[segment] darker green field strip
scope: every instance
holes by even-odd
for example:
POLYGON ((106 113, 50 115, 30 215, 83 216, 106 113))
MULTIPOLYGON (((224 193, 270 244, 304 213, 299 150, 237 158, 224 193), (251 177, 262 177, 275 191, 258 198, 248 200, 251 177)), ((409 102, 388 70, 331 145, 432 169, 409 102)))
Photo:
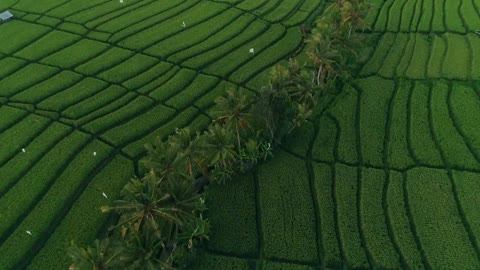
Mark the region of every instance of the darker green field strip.
POLYGON ((185 30, 171 37, 158 42, 143 51, 148 54, 154 55, 158 57, 165 58, 175 53, 189 48, 197 44, 207 40, 212 36, 222 30, 228 25, 237 20, 242 14, 241 12, 235 9, 229 9, 219 15, 197 25, 185 27, 185 30))
MULTIPOLYGON (((242 47, 246 47, 248 43, 251 44, 258 39, 265 40, 264 36, 267 35, 267 30, 270 30, 275 36, 280 31, 282 27, 277 25, 276 27, 270 26, 264 22, 256 20, 247 28, 239 34, 216 47, 211 47, 206 51, 202 51, 201 54, 197 54, 192 56, 182 63, 182 65, 195 69, 199 69, 208 65, 220 59, 226 59, 226 55, 233 52, 242 47)), ((243 50, 243 55, 250 56, 249 52, 249 48, 243 50)), ((261 43, 258 40, 256 44, 261 43)), ((256 49, 258 53, 258 48, 256 48, 256 49)))
POLYGON ((430 115, 429 106, 429 102, 430 86, 423 82, 414 83, 414 87, 409 97, 409 108, 408 112, 409 126, 409 143, 415 159, 421 164, 427 164, 437 166, 445 166, 440 156, 440 153, 435 144, 433 138, 433 132, 431 129, 429 122, 430 115))
POLYGON ((123 148, 122 151, 127 155, 133 159, 136 159, 145 153, 144 144, 153 142, 157 137, 164 139, 169 135, 173 134, 177 128, 181 128, 189 125, 195 120, 199 113, 198 110, 192 107, 190 107, 185 110, 177 115, 172 120, 147 134, 143 134, 141 139, 131 143, 123 148))
POLYGON ((442 74, 443 66, 445 62, 445 57, 447 50, 447 45, 446 36, 444 35, 438 36, 440 35, 434 35, 431 50, 430 57, 427 68, 427 77, 434 78, 441 78, 442 74))
POLYGON ((333 172, 332 167, 324 164, 313 164, 313 169, 315 180, 315 191, 317 195, 317 201, 319 208, 319 218, 320 224, 317 226, 322 229, 317 233, 321 234, 321 243, 323 251, 322 254, 322 259, 327 267, 338 267, 343 258, 340 248, 341 246, 339 241, 338 232, 336 205, 335 183, 333 180, 333 172))
POLYGON ((106 115, 100 117, 92 121, 87 124, 83 125, 84 129, 93 134, 99 134, 120 124, 126 122, 143 113, 153 106, 154 101, 148 98, 142 96, 138 96, 132 101, 118 109, 106 115))
POLYGON ((101 213, 100 207, 106 205, 111 204, 113 200, 119 197, 119 192, 128 179, 132 177, 133 168, 131 161, 117 155, 114 159, 105 166, 91 181, 80 196, 75 201, 71 208, 55 229, 48 239, 42 246, 38 246, 38 252, 34 257, 30 257, 31 262, 28 265, 27 269, 55 269, 60 267, 65 268, 69 267, 71 263, 69 259, 63 255, 72 240, 77 244, 86 245, 90 243, 97 237, 99 230, 107 221, 109 214, 101 213), (104 198, 102 193, 106 194, 109 198, 104 198))
POLYGON ((0 165, 2 165, 15 156, 22 153, 22 148, 29 144, 30 141, 47 129, 51 122, 48 118, 38 116, 36 115, 30 114, 0 134, 1 149, 0 156, 0 165))
POLYGON ((59 112, 82 101, 89 97, 93 96, 101 92, 107 88, 108 84, 100 80, 89 77, 87 77, 71 87, 56 94, 42 101, 36 105, 37 108, 45 110, 55 111, 59 112))
MULTIPOLYGON (((177 76, 187 76, 183 73, 185 73, 190 76, 194 76, 190 74, 192 74, 197 73, 193 71, 188 69, 183 69, 178 66, 172 65, 166 69, 168 69, 163 75, 158 77, 154 76, 153 79, 149 77, 149 81, 144 85, 137 89, 136 88, 136 92, 142 94, 146 95, 156 90, 164 85, 177 76)), ((124 83, 125 84, 129 83, 128 82, 128 81, 124 83)))
POLYGON ((361 193, 360 218, 362 226, 362 232, 365 239, 366 247, 369 251, 372 257, 373 267, 392 269, 396 269, 400 268, 400 257, 396 250, 392 241, 389 236, 388 225, 387 220, 384 214, 383 203, 383 193, 386 183, 386 176, 384 170, 368 169, 362 169, 361 193))
MULTIPOLYGON (((336 159, 349 163, 358 163, 359 159, 357 149, 360 143, 356 135, 356 124, 354 120, 361 116, 357 115, 357 103, 359 96, 356 90, 350 87, 346 87, 339 96, 335 103, 329 110, 333 119, 335 119, 338 124, 339 129, 338 133, 338 146, 336 150, 336 159), (352 108, 348 111, 342 108, 352 108)), ((321 158, 323 157, 313 156, 316 158, 321 158)))
POLYGON ((448 93, 448 84, 444 81, 439 81, 432 86, 435 88, 430 90, 429 106, 431 114, 432 129, 436 143, 441 150, 442 157, 448 165, 454 166, 458 168, 466 168, 477 169, 480 165, 478 160, 473 156, 464 140, 455 128, 453 121, 449 114, 447 101, 448 93))
POLYGON ((73 120, 81 119, 86 116, 90 114, 106 108, 115 101, 121 100, 126 96, 127 90, 123 88, 118 86, 112 85, 82 100, 80 100, 62 111, 61 110, 61 115, 66 118, 73 120))
POLYGON ((0 96, 9 97, 16 95, 24 90, 37 84, 47 80, 51 77, 61 72, 61 70, 53 67, 50 67, 34 63, 32 63, 22 68, 11 75, 0 80, 0 96))
POLYGON ((4 53, 10 55, 17 51, 21 50, 33 42, 41 38, 49 33, 52 29, 42 26, 30 23, 15 20, 7 24, 0 26, 0 38, 10 41, 6 44, 0 48, 0 53, 4 53))
POLYGON ((54 30, 44 36, 40 39, 30 44, 21 50, 14 53, 15 56, 33 61, 37 61, 59 50, 72 45, 77 42, 81 39, 81 37, 67 32, 54 30))
POLYGON ((189 86, 199 76, 204 76, 199 74, 193 70, 187 69, 175 69, 170 72, 176 74, 166 81, 157 82, 153 82, 153 85, 148 85, 138 90, 141 93, 145 93, 151 89, 152 91, 147 93, 149 96, 158 101, 164 101, 168 99, 189 86))
POLYGON ((198 75, 195 79, 189 86, 185 88, 180 92, 166 101, 165 104, 179 110, 182 110, 189 106, 193 104, 200 98, 216 87, 220 82, 216 77, 202 75, 198 75))
POLYGON ((152 57, 141 54, 135 54, 130 58, 126 60, 120 64, 97 75, 100 78, 106 81, 114 83, 119 84, 127 80, 139 75, 157 64, 158 60, 152 57))
POLYGON ((127 13, 121 14, 115 14, 115 16, 100 17, 91 21, 87 23, 87 26, 95 29, 96 30, 112 33, 116 33, 132 25, 149 19, 162 13, 167 12, 171 9, 176 7, 186 2, 185 0, 175 0, 173 1, 164 2, 154 1, 142 1, 147 3, 146 4, 138 5, 133 8, 129 9, 127 13))
POLYGON ((453 171, 453 180, 455 184, 458 198, 461 208, 465 217, 466 222, 470 225, 471 231, 471 239, 477 247, 479 243, 480 239, 480 218, 477 207, 479 200, 478 194, 479 190, 478 180, 479 174, 467 172, 453 171))
POLYGON ((365 245, 362 241, 359 229, 359 218, 357 214, 357 210, 360 207, 358 203, 360 194, 358 188, 359 175, 357 173, 357 168, 353 167, 349 167, 342 165, 336 165, 334 178, 335 184, 336 211, 339 237, 341 241, 341 249, 343 250, 344 260, 343 264, 349 268, 370 268, 366 252, 365 245))
POLYGON ((146 29, 125 37, 123 37, 119 40, 113 39, 112 41, 120 45, 120 46, 137 50, 143 50, 164 39, 179 33, 184 30, 182 23, 186 20, 187 27, 194 27, 208 20, 225 12, 229 8, 226 5, 209 2, 200 2, 197 6, 190 8, 186 11, 176 15, 175 17, 149 27, 146 29))
POLYGON ((75 68, 75 71, 89 76, 93 76, 99 74, 99 73, 122 63, 129 58, 133 57, 134 53, 133 51, 128 50, 116 47, 112 47, 104 53, 93 59, 75 68))
POLYGON ((28 116, 28 112, 27 111, 8 106, 0 106, 0 115, 2 115, 2 117, 0 117, 0 133, 2 133, 10 128, 20 122, 28 116))
POLYGON ((92 141, 84 148, 76 156, 71 162, 55 180, 48 190, 35 205, 35 207, 22 221, 18 223, 15 229, 0 247, 1 253, 7 255, 0 258, 2 265, 8 268, 21 268, 28 264, 27 259, 31 257, 38 247, 48 240, 48 237, 58 225, 60 221, 68 212, 77 199, 102 167, 108 162, 108 158, 113 153, 113 149, 98 141, 92 141), (26 230, 31 231, 32 235, 26 234, 26 230), (92 155, 93 151, 97 151, 97 156, 92 155))
MULTIPOLYGON (((109 40, 110 43, 117 43, 125 39, 142 31, 147 30, 151 27, 155 25, 161 24, 163 22, 173 18, 184 12, 189 9, 194 8, 202 2, 198 0, 193 1, 185 1, 171 9, 167 10, 168 11, 156 14, 136 23, 124 25, 121 29, 114 34, 109 40)), ((181 21, 179 26, 178 24, 177 27, 181 26, 181 21)))
POLYGON ((376 166, 380 166, 383 164, 385 132, 387 128, 387 120, 390 101, 392 97, 394 86, 394 82, 375 77, 356 81, 361 90, 360 107, 360 130, 358 131, 360 134, 360 145, 363 156, 363 160, 364 164, 370 164, 376 166), (370 104, 377 104, 373 108, 370 104), (381 92, 377 91, 381 88, 381 92))
POLYGON ((464 78, 468 78, 469 73, 468 70, 469 66, 470 52, 467 41, 465 37, 460 35, 455 35, 447 33, 445 35, 447 42, 447 50, 445 58, 445 63, 446 63, 443 67, 443 73, 444 77, 449 79, 464 78))
POLYGON ((460 269, 472 269, 480 267, 480 263, 468 235, 464 225, 459 215, 452 190, 452 185, 445 171, 419 168, 408 172, 407 184, 408 196, 414 221, 418 235, 424 249, 425 254, 433 269, 443 268, 460 269))
POLYGON ((405 169, 412 166, 416 163, 409 148, 409 139, 408 110, 408 102, 413 86, 414 85, 407 81, 400 81, 397 85, 390 104, 389 121, 385 142, 386 143, 384 151, 385 165, 396 168, 405 169))
POLYGON ((73 69, 82 64, 106 52, 110 47, 108 44, 95 41, 87 39, 83 39, 78 42, 47 57, 39 61, 45 64, 59 67, 63 69, 73 69))
POLYGON ((4 78, 9 76, 13 74, 22 68, 28 65, 28 62, 24 60, 12 57, 8 57, 4 56, 0 61, 0 78, 4 78))
POLYGON ((192 267, 193 270, 210 269, 236 269, 240 270, 247 269, 255 269, 255 262, 247 260, 247 259, 230 256, 220 255, 216 255, 209 253, 202 253, 199 257, 195 262, 195 263, 192 267))
POLYGON ((257 253, 257 248, 259 244, 256 219, 261 217, 256 217, 256 204, 255 199, 252 195, 255 191, 254 181, 252 175, 246 175, 234 180, 235 184, 222 186, 216 185, 210 187, 209 190, 213 195, 207 199, 207 204, 208 210, 205 216, 209 219, 213 229, 210 236, 210 240, 207 244, 207 249, 237 256, 241 256, 254 257, 257 253), (227 205, 221 205, 214 203, 218 201, 227 201, 232 202, 227 205), (226 222, 230 226, 224 226, 226 222))
MULTIPOLYGON (((118 2, 108 1, 103 1, 101 2, 92 0, 88 0, 82 5, 80 5, 74 1, 70 1, 65 5, 57 10, 52 10, 49 14, 53 16, 55 12, 59 14, 55 14, 60 17, 65 18, 65 20, 88 25, 91 28, 95 26, 90 24, 93 21, 103 19, 102 22, 107 21, 115 17, 126 13, 131 10, 143 5, 142 0, 133 0, 125 3, 120 6, 118 2)), ((146 2, 153 2, 150 0, 146 2)))
MULTIPOLYGON (((168 60, 174 62, 182 62, 188 59, 201 54, 219 46, 237 36, 241 33, 247 30, 250 26, 256 22, 258 24, 259 22, 252 15, 244 14, 236 20, 228 25, 225 26, 222 30, 215 33, 210 36, 204 41, 192 45, 191 47, 180 50, 177 50, 177 46, 173 47, 169 53, 168 60)), ((168 38, 165 42, 169 42, 168 38)))
POLYGON ((299 9, 301 4, 302 4, 302 1, 291 1, 283 0, 274 10, 261 17, 265 20, 273 23, 277 23, 282 21, 289 17, 291 14, 295 13, 295 11, 299 9))
POLYGON ((0 183, 0 198, 6 193, 39 162, 49 150, 62 140, 71 130, 69 127, 58 123, 52 123, 48 128, 25 145, 25 152, 20 152, 0 167, 0 176, 2 180, 0 183))
POLYGON ((320 13, 322 8, 325 3, 325 2, 321 1, 311 0, 305 0, 298 10, 295 11, 295 13, 291 13, 288 18, 282 20, 282 24, 283 24, 288 27, 302 24, 311 19, 315 14, 320 13))
POLYGON ((405 199, 403 177, 401 173, 390 171, 387 188, 386 197, 384 200, 386 200, 387 213, 390 223, 393 238, 392 240, 401 255, 402 268, 417 269, 425 268, 429 265, 425 265, 421 254, 419 244, 416 239, 412 229, 413 224, 408 215, 405 199))
POLYGON ((166 75, 174 66, 173 64, 165 62, 159 62, 154 66, 138 75, 123 82, 122 85, 126 88, 132 90, 137 90, 144 86, 148 85, 158 79, 166 77, 166 75))
POLYGON ((263 251, 264 258, 281 259, 318 264, 317 245, 315 236, 317 232, 316 228, 313 202, 311 198, 307 174, 304 162, 293 157, 284 152, 277 153, 276 159, 259 168, 258 176, 260 199, 260 210, 262 214, 262 231, 264 239, 270 240, 264 242, 263 251))
MULTIPOLYGON (((266 32, 252 40, 242 44, 241 46, 227 52, 223 55, 219 55, 223 51, 219 49, 215 49, 216 54, 221 58, 216 61, 212 61, 209 59, 205 58, 208 62, 203 64, 201 70, 206 73, 213 74, 223 77, 228 77, 238 70, 241 66, 255 58, 255 55, 261 55, 262 52, 274 44, 278 44, 287 33, 287 31, 282 25, 275 24, 266 32), (255 52, 254 54, 249 53, 250 48, 254 48, 255 52), (236 59, 233 61, 230 59, 236 59)), ((205 55, 200 56, 204 57, 205 55)))
POLYGON ((79 74, 69 71, 62 71, 54 76, 49 78, 26 89, 12 96, 9 100, 15 102, 20 102, 33 104, 37 104, 51 97, 56 95, 64 90, 74 86, 82 80, 83 76, 79 74))
POLYGON ((453 84, 449 90, 448 99, 448 104, 450 115, 454 121, 457 130, 460 131, 465 142, 478 161, 478 159, 480 152, 480 137, 477 135, 480 134, 480 127, 478 126, 480 113, 480 99, 475 89, 469 86, 460 84, 460 85, 453 84))
POLYGON ((47 153, 51 156, 43 158, 32 167, 26 174, 22 175, 21 179, 16 179, 15 186, 7 186, 3 187, 3 196, 0 198, 2 211, 2 217, 5 221, 0 226, 0 245, 4 243, 13 232, 18 224, 34 209, 36 204, 51 187, 59 176, 75 157, 76 153, 88 142, 88 137, 81 133, 73 133, 60 142, 47 153))
POLYGON ((170 108, 166 107, 162 105, 157 105, 143 114, 139 115, 134 118, 123 124, 110 129, 101 135, 101 139, 102 138, 114 145, 120 146, 139 139, 150 132, 157 127, 166 123, 171 120, 173 115, 177 112, 170 108))
MULTIPOLYGON (((96 111, 85 110, 85 107, 77 107, 75 114, 82 115, 80 119, 73 120, 65 118, 61 118, 60 121, 64 122, 73 126, 78 127, 86 125, 91 122, 98 120, 101 121, 105 120, 99 120, 109 114, 119 110, 123 107, 126 106, 135 100, 138 96, 137 94, 129 92, 113 101, 111 99, 112 96, 109 96, 103 99, 96 100, 88 106, 92 106, 96 107, 96 111)), ((120 91, 124 91, 124 89, 119 89, 115 86, 112 88, 116 88, 120 91)), ((101 93, 108 93, 106 90, 101 93)))
MULTIPOLYGON (((340 136, 343 135, 340 124, 338 120, 331 116, 320 117, 317 123, 319 131, 317 136, 311 148, 312 152, 312 159, 327 162, 333 162, 340 159, 338 155, 340 136)), ((299 138, 298 141, 308 141, 300 137, 294 136, 294 138, 299 138)))

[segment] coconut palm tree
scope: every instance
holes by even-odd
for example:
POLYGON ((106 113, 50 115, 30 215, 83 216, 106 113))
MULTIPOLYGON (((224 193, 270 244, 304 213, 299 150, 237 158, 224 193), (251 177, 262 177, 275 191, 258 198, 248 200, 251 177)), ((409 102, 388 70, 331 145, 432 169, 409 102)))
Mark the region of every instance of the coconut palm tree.
POLYGON ((120 257, 123 252, 123 248, 117 244, 115 244, 108 238, 101 240, 95 240, 92 247, 88 247, 84 248, 77 246, 73 241, 68 249, 68 254, 73 262, 70 269, 81 270, 100 270, 115 269, 120 266, 121 266, 120 257))
POLYGON ((221 123, 235 131, 237 139, 237 150, 241 149, 241 137, 247 133, 247 128, 249 128, 252 116, 249 109, 253 101, 251 97, 247 95, 243 92, 236 88, 232 88, 227 90, 226 95, 217 97, 215 100, 216 105, 213 114, 215 118, 214 123, 221 123))

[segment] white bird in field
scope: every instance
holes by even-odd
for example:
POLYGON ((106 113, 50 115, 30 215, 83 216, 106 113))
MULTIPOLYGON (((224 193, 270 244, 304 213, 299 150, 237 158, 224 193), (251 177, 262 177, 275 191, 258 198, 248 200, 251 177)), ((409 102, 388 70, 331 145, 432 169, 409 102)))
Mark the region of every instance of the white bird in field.
POLYGON ((108 199, 108 196, 103 192, 102 191, 102 195, 106 198, 108 199))
POLYGON ((185 29, 186 25, 184 21, 182 23, 182 27, 184 27, 185 29))
POLYGON ((26 230, 26 232, 28 235, 32 236, 32 233, 28 230, 26 230))
POLYGON ((22 147, 22 152, 25 153, 27 151, 23 148, 22 147))
POLYGON ((118 2, 123 3, 124 3, 124 0, 121 0, 118 2))
POLYGON ((93 152, 93 156, 96 156, 98 154, 95 152, 93 152))
POLYGON ((254 48, 250 48, 249 52, 250 54, 254 54, 254 48))

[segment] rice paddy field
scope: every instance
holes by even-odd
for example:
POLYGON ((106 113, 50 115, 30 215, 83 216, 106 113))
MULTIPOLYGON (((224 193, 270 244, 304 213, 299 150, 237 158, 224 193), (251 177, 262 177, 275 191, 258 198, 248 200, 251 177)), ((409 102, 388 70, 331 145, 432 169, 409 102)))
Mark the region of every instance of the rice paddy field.
MULTIPOLYGON (((362 66, 353 84, 326 98, 311 121, 274 152, 276 156, 253 172, 225 185, 212 185, 208 191, 208 217, 212 226, 211 236, 196 264, 197 269, 257 269, 261 270, 338 268, 425 269, 480 269, 480 36, 474 32, 480 29, 480 0, 372 0, 372 9, 367 20, 376 43, 369 60, 362 66)), ((64 252, 71 240, 82 245, 88 245, 104 230, 110 216, 100 213, 100 206, 111 203, 129 178, 139 173, 138 161, 145 153, 143 145, 157 136, 165 138, 178 127, 190 126, 201 130, 211 121, 209 112, 215 98, 231 86, 255 92, 264 83, 271 66, 286 59, 303 47, 300 25, 312 23, 327 3, 316 0, 126 0, 122 3, 111 0, 1 0, 0 10, 9 9, 16 18, 0 26, 0 240, 0 269, 67 269, 71 262, 64 252)))

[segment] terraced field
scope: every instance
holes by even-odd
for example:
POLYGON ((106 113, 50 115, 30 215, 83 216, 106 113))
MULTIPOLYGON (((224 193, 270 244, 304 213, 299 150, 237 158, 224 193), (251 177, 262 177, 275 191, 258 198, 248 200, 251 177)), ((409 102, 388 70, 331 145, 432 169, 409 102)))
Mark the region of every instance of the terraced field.
POLYGON ((230 187, 214 187, 209 191, 210 217, 214 230, 202 263, 202 268, 233 269, 316 269, 320 268, 437 269, 480 269, 480 196, 480 96, 479 71, 480 36, 474 32, 480 29, 478 12, 480 1, 473 0, 377 0, 368 18, 373 36, 380 35, 372 57, 362 68, 354 84, 335 96, 328 97, 310 124, 298 132, 276 153, 276 157, 252 174, 239 179, 230 187))
POLYGON ((301 46, 302 37, 299 25, 313 19, 321 10, 323 3, 315 0, 275 1, 127 0, 123 2, 109 0, 65 1, 1 0, 0 10, 9 9, 17 18, 0 26, 0 38, 4 41, 0 51, 0 269, 65 269, 71 264, 64 251, 72 240, 81 245, 91 244, 109 218, 98 209, 112 201, 129 178, 138 172, 137 162, 145 152, 143 145, 157 136, 166 137, 178 127, 191 126, 202 129, 210 120, 208 113, 215 97, 223 93, 227 87, 241 87, 252 91, 257 88, 272 65, 287 58, 301 46), (255 55, 248 53, 254 47, 255 55))

